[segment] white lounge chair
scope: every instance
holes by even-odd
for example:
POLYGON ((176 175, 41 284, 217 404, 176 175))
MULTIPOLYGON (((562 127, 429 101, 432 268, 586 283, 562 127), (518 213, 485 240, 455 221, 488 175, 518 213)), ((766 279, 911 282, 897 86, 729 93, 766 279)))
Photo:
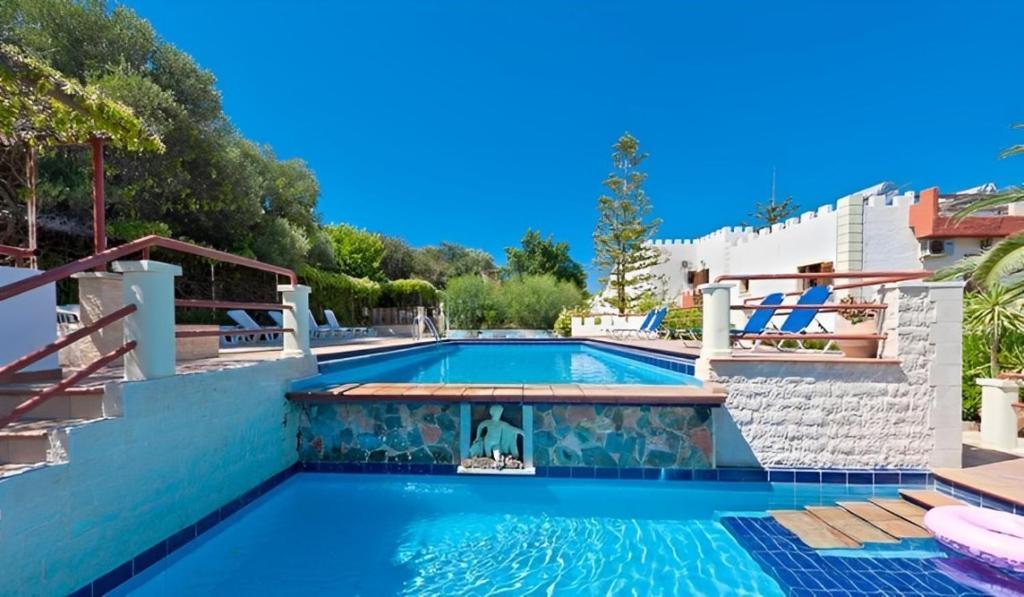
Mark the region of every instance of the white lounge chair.
POLYGON ((329 325, 319 324, 316 320, 312 312, 313 311, 308 311, 309 316, 310 334, 311 338, 316 339, 332 336, 335 334, 329 325))
MULTIPOLYGON (((248 313, 242 310, 228 310, 227 315, 237 324, 240 329, 249 331, 258 332, 263 329, 260 325, 251 318, 248 313)), ((254 339, 274 341, 280 338, 281 334, 276 332, 266 333, 250 334, 254 339)))
POLYGON ((373 329, 365 327, 345 327, 341 326, 334 312, 330 309, 324 309, 324 314, 329 326, 333 332, 343 335, 349 335, 353 336, 362 335, 367 336, 375 334, 373 329))

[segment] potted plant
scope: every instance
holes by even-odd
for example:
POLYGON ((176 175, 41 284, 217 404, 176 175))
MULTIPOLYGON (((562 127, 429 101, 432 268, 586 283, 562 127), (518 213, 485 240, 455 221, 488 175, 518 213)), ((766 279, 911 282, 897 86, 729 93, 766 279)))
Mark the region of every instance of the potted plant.
MULTIPOLYGON (((868 335, 877 333, 876 310, 859 308, 857 309, 845 309, 838 311, 837 333, 843 335, 868 335)), ((858 358, 873 358, 877 356, 878 344, 877 339, 837 339, 835 343, 845 357, 858 358)), ((840 305, 859 304, 858 299, 852 296, 847 296, 840 300, 840 305)))

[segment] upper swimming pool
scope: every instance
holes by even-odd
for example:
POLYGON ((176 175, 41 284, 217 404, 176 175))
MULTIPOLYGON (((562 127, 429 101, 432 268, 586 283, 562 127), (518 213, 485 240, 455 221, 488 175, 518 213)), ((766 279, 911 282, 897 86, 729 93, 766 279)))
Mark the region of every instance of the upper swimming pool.
POLYGON ((437 345, 398 350, 347 358, 321 363, 321 375, 297 384, 294 389, 309 389, 347 383, 393 382, 398 383, 526 384, 627 384, 700 386, 701 382, 693 376, 692 362, 628 348, 608 347, 595 343, 565 341, 545 342, 472 342, 445 342, 437 345))

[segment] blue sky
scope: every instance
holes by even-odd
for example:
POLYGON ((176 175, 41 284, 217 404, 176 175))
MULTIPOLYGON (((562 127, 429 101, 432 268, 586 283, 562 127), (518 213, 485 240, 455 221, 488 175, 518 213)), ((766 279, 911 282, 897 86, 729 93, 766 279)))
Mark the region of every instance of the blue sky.
POLYGON ((326 222, 346 222, 405 238, 416 246, 447 240, 485 249, 499 257, 531 227, 571 243, 575 258, 590 267, 596 199, 610 167, 610 146, 623 131, 633 132, 648 152, 649 191, 665 237, 693 237, 743 220, 754 202, 768 197, 773 166, 777 169, 779 196, 791 195, 806 210, 884 179, 915 190, 937 185, 948 192, 992 180, 1002 186, 1021 182, 1024 159, 999 161, 998 150, 1024 138, 1008 126, 1024 119, 1024 80, 1017 71, 1022 2, 867 1, 545 2, 232 2, 136 0, 125 3, 153 23, 159 33, 217 75, 227 114, 248 138, 272 145, 279 156, 304 158, 316 172, 322 187, 321 211, 326 222))

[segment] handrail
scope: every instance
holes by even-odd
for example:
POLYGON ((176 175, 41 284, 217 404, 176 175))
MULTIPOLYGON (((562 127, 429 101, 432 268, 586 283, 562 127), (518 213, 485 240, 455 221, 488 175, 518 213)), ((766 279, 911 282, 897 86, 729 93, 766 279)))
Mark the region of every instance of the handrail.
POLYGON ((136 311, 138 307, 134 304, 129 304, 106 315, 89 324, 78 329, 0 368, 0 383, 12 380, 16 372, 41 359, 52 354, 86 336, 90 335, 136 311))
POLYGON ((10 413, 0 418, 0 428, 5 427, 19 418, 26 413, 38 407, 51 398, 88 377, 103 367, 121 357, 136 347, 136 341, 132 340, 111 352, 103 355, 86 367, 72 374, 58 383, 29 398, 15 407, 10 413))
POLYGON ((292 305, 280 303, 258 303, 192 299, 175 299, 175 306, 180 308, 211 309, 238 309, 260 311, 283 310, 289 310, 294 309, 292 305))
POLYGON ((414 324, 417 335, 417 339, 421 338, 420 331, 420 322, 422 322, 431 332, 436 343, 440 343, 440 338, 438 330, 430 317, 425 315, 421 318, 418 314, 414 320, 414 324))
POLYGON ((224 330, 179 330, 175 331, 175 338, 182 338, 209 337, 216 336, 245 336, 272 333, 290 333, 294 332, 294 328, 274 327, 259 328, 236 328, 224 330))
POLYGON ((929 277, 933 272, 919 270, 915 271, 863 271, 841 272, 807 272, 772 274, 727 274, 716 277, 715 282, 729 281, 774 280, 821 279, 821 278, 836 279, 894 278, 903 278, 907 279, 929 277))
POLYGON ((296 284, 298 280, 294 271, 283 267, 267 264, 251 259, 173 239, 151 235, 130 242, 46 271, 10 284, 0 287, 0 301, 10 298, 50 283, 58 281, 75 274, 99 268, 116 259, 154 247, 167 249, 208 258, 288 277, 291 284, 296 284))
POLYGON ((19 247, 4 245, 0 244, 0 255, 4 255, 16 258, 28 258, 40 255, 38 249, 33 249, 25 247, 19 247))
POLYGON ((733 305, 729 306, 733 310, 740 310, 771 309, 775 311, 807 310, 824 311, 876 310, 884 310, 888 308, 886 304, 872 303, 853 303, 849 304, 832 304, 810 305, 764 305, 755 304, 733 305))

